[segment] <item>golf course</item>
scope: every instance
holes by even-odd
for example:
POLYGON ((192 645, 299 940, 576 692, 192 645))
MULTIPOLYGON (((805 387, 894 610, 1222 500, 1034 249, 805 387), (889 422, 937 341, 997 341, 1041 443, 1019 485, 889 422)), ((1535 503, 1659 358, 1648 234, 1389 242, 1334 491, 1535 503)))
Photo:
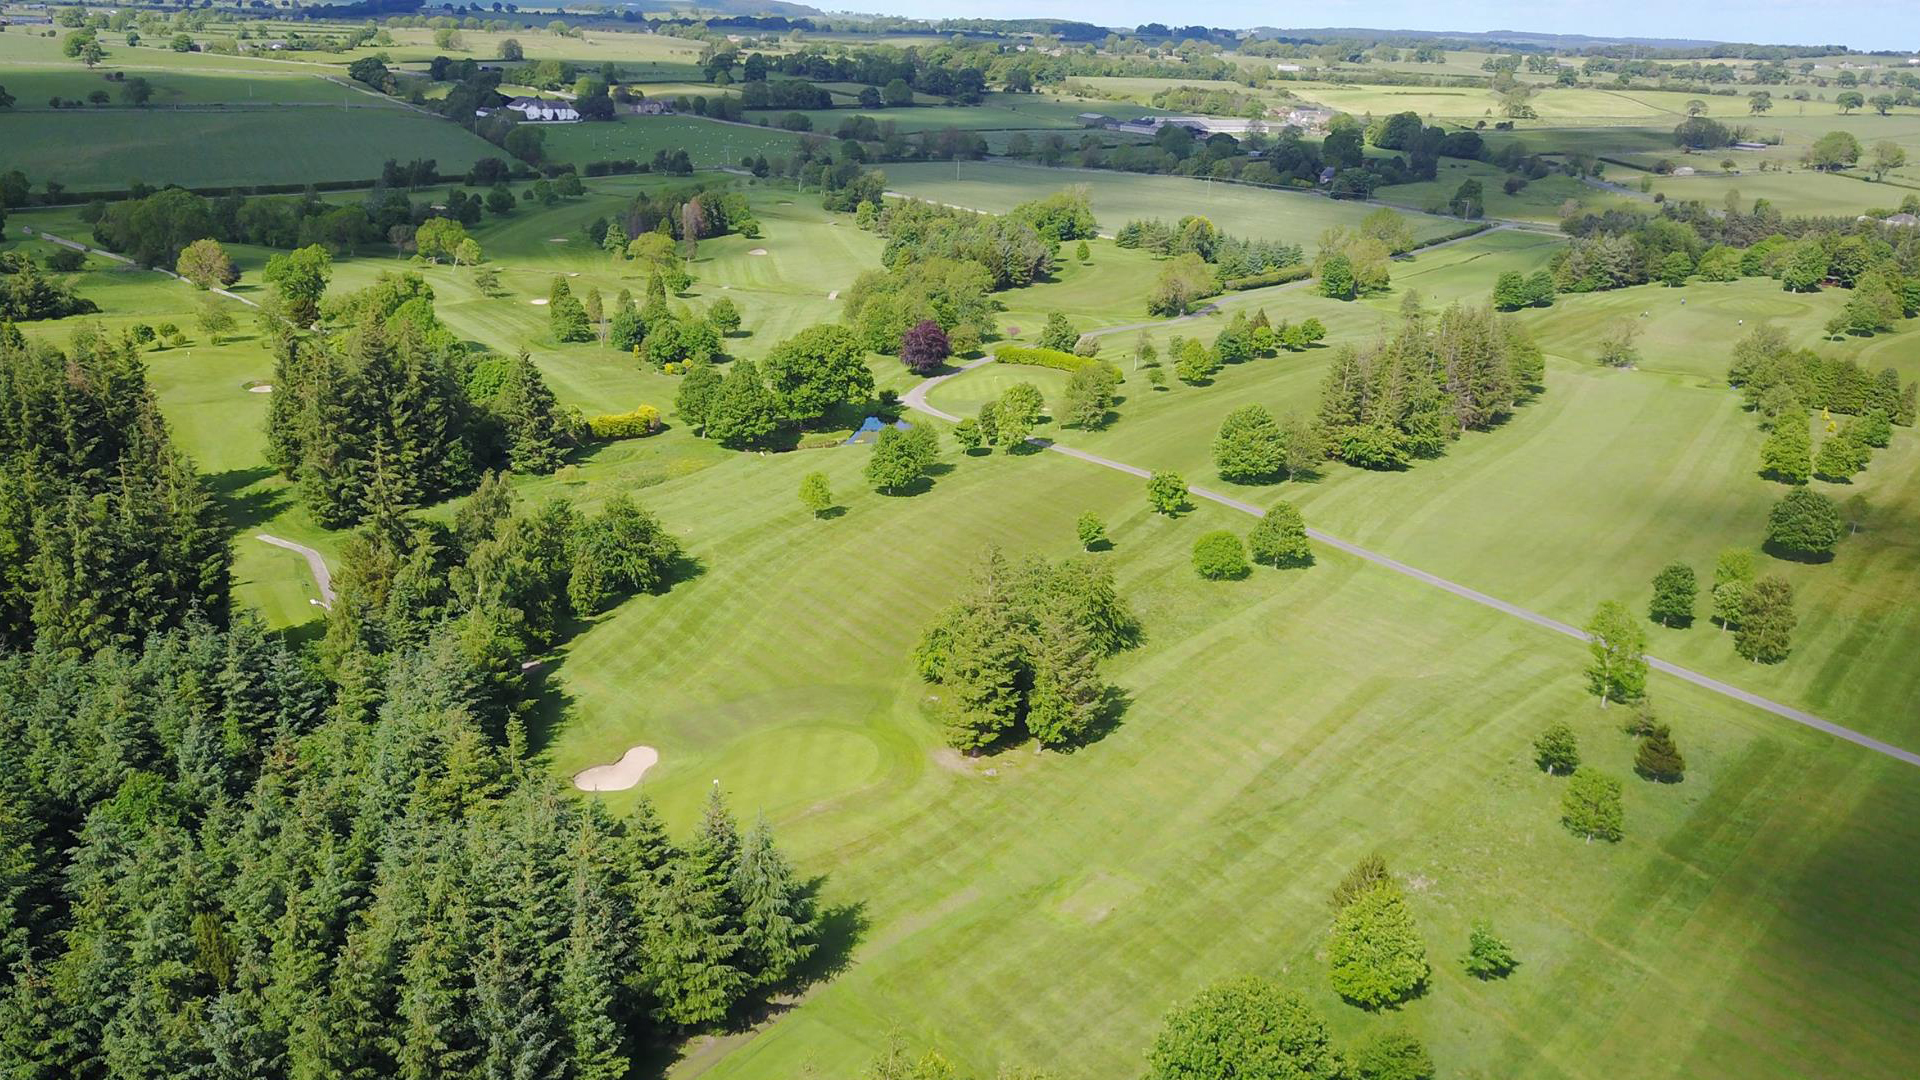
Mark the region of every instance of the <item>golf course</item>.
POLYGON ((1038 39, 990 19, 906 29, 631 19, 508 7, 467 20, 147 12, 0 30, 0 248, 0 616, 1 766, 0 959, 8 970, 0 1062, 20 1076, 324 1075, 1085 1080, 1257 1077, 1913 1077, 1920 1069, 1920 445, 1911 410, 1920 364, 1920 105, 1838 109, 1840 87, 1900 91, 1903 62, 1851 52, 1738 55, 1713 85, 1682 45, 1637 63, 1600 49, 1421 39, 1038 39), (1339 1067, 1257 1070, 1252 1012, 1178 1066, 1208 996, 1249 975, 1283 993, 1339 1067), (1142 135, 1082 119, 1190 116, 1211 92, 1262 126, 1142 135), (538 89, 607 119, 496 123, 511 84, 566 71, 538 89), (738 97, 763 80, 745 113, 647 112, 637 102, 738 97), (1742 125, 1712 149, 1676 144, 1676 124, 1742 125), (1402 921, 1397 946, 1351 920, 1376 901, 1402 921), (1414 1045, 1426 1071, 1369 1071, 1394 1039, 1414 1045), (1292 514, 1299 548, 1263 557, 1260 532, 1292 514), (1238 464, 1235 425, 1257 428, 1269 465, 1238 464), (181 586, 182 535, 211 552, 181 586), (891 125, 876 137, 833 137, 854 116, 891 125), (1237 560, 1216 571, 1202 553, 1224 531, 1237 560), (147 80, 151 102, 85 97, 147 80), (106 56, 62 50, 91 27, 106 56), (1803 542, 1786 507, 1829 529, 1803 542))

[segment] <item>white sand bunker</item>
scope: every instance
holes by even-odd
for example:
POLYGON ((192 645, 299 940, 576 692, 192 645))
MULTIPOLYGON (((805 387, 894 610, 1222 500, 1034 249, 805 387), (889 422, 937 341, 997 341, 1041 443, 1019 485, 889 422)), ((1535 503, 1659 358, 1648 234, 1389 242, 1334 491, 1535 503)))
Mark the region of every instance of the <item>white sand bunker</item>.
POLYGON ((659 761, 656 749, 646 746, 635 746, 628 750, 617 763, 590 767, 573 776, 573 783, 579 790, 592 792, 626 790, 637 785, 645 773, 659 761))
POLYGON ((248 387, 248 392, 258 394, 267 394, 273 392, 273 387, 269 384, 259 384, 248 387))
POLYGON ((746 253, 750 256, 764 256, 768 255, 768 251, 764 248, 755 248, 750 250, 746 253))
POLYGON ((547 298, 536 298, 529 301, 530 304, 538 306, 543 306, 548 304, 549 302, 547 298))
POLYGON ((555 237, 553 238, 549 238, 548 242, 553 243, 569 243, 571 238, 565 237, 555 237))

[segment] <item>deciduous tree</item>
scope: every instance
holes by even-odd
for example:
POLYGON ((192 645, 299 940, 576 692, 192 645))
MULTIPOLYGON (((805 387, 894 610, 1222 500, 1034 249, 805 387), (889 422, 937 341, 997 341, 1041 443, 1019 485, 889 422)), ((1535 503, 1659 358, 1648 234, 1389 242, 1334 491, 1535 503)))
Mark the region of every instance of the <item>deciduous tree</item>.
POLYGON ((1561 821, 1571 832, 1590 841, 1595 838, 1616 842, 1622 837, 1623 817, 1620 782, 1588 766, 1581 766, 1575 770, 1563 794, 1561 821))

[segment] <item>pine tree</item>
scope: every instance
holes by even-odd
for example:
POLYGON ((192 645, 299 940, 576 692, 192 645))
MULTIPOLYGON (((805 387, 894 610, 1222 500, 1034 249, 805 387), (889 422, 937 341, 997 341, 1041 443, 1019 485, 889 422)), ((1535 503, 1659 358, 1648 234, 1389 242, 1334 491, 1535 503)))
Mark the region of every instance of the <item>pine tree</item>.
POLYGON ((813 951, 814 918, 810 902, 775 843, 771 828, 762 815, 747 832, 741 843, 733 888, 742 903, 742 966, 760 987, 775 988, 784 985, 813 951))
POLYGON ((1684 777, 1685 765, 1684 759, 1671 737, 1670 729, 1665 725, 1655 724, 1641 740, 1635 759, 1635 771, 1644 778, 1665 783, 1679 782, 1684 777))
POLYGON ((555 994, 556 1010, 564 1027, 569 1080, 622 1080, 630 1067, 618 1014, 617 994, 627 950, 625 927, 611 895, 592 814, 582 814, 582 829, 570 854, 573 866, 570 894, 572 913, 555 994))
POLYGON ((495 927, 476 965, 472 1025, 481 1042, 476 1074, 483 1080, 557 1080, 565 1074, 566 1061, 561 1051, 559 1026, 541 994, 541 984, 512 956, 499 927, 495 927))
POLYGON ((737 966, 741 935, 731 929, 726 891, 693 859, 680 859, 668 866, 664 882, 646 913, 645 939, 648 947, 640 957, 639 979, 653 1000, 652 1015, 663 1023, 684 1027, 723 1019, 744 991, 749 979, 737 966))
POLYGON ((489 408, 499 419, 505 430, 509 460, 514 470, 539 474, 550 473, 563 464, 571 439, 556 399, 526 351, 522 350, 508 366, 500 389, 489 402, 489 408))
POLYGON ((1030 734, 1044 746, 1070 745, 1084 741, 1100 718, 1107 689, 1098 676, 1098 653, 1084 627, 1055 604, 1042 609, 1033 631, 1031 687, 1027 696, 1026 726, 1030 734))

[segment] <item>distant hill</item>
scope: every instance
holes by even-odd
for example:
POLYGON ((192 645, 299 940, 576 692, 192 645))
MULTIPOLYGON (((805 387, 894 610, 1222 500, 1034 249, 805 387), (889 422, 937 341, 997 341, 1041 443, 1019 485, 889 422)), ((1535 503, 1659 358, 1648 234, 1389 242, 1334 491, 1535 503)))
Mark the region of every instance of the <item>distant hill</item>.
POLYGON ((791 18, 822 16, 823 10, 805 4, 778 0, 663 0, 650 0, 642 6, 648 12, 668 12, 675 16, 702 13, 726 16, 777 15, 791 18))
POLYGON ((1435 31, 1370 28, 1288 28, 1258 27, 1250 31, 1260 37, 1322 41, 1337 39, 1441 40, 1491 44, 1523 45, 1547 48, 1570 49, 1612 45, 1641 45, 1660 48, 1700 48, 1724 43, 1712 40, 1633 37, 1604 37, 1509 30, 1472 31, 1435 31))

